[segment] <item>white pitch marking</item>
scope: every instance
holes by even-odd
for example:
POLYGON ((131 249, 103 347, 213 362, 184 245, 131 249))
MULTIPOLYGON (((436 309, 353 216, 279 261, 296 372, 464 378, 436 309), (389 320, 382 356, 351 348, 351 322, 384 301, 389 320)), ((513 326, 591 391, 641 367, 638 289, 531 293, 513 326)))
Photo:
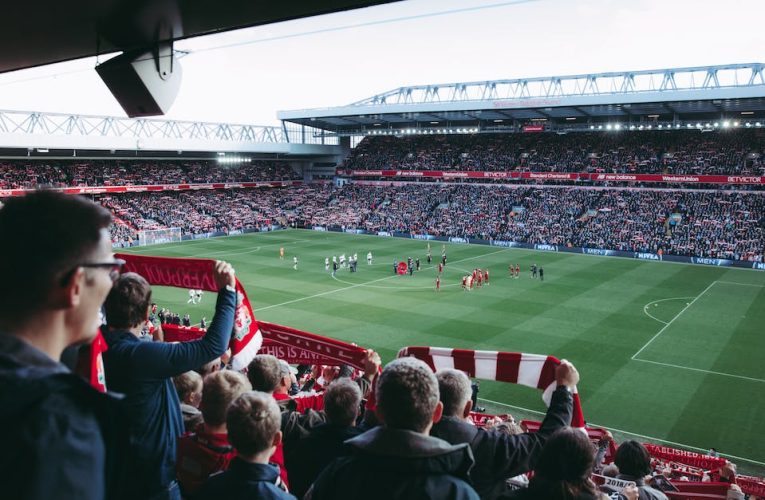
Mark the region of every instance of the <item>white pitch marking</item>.
POLYGON ((707 374, 711 374, 741 379, 750 381, 759 382, 765 382, 765 379, 761 379, 739 375, 729 374, 727 373, 684 366, 666 363, 643 359, 633 359, 634 361, 638 361, 648 363, 669 367, 699 372, 707 374))
POLYGON ((657 338, 679 317, 694 303, 710 289, 717 281, 713 281, 698 295, 689 303, 674 317, 660 329, 658 333, 656 334, 642 347, 630 358, 634 361, 638 355, 649 345, 657 338))
POLYGON ((761 288, 765 287, 765 285, 746 283, 735 282, 729 281, 724 281, 718 280, 717 283, 735 285, 748 286, 759 287, 761 288))
POLYGON ((693 297, 676 297, 672 298, 668 298, 656 300, 648 303, 643 306, 644 313, 653 319, 657 321, 666 325, 667 322, 659 319, 650 314, 647 309, 650 305, 666 301, 675 300, 688 299, 693 297))

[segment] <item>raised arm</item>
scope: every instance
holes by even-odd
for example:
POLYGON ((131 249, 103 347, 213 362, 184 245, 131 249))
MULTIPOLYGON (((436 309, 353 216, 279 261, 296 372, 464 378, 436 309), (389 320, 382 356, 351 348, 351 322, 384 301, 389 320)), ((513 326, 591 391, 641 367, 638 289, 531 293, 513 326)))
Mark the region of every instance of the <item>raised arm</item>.
POLYGON ((218 261, 215 266, 214 275, 215 281, 219 289, 214 316, 205 336, 195 341, 172 344, 155 342, 141 344, 135 348, 142 354, 135 359, 140 360, 141 366, 133 367, 148 378, 165 378, 172 377, 197 368, 222 355, 227 349, 234 324, 234 320, 237 298, 235 288, 236 281, 233 267, 226 262, 218 261))

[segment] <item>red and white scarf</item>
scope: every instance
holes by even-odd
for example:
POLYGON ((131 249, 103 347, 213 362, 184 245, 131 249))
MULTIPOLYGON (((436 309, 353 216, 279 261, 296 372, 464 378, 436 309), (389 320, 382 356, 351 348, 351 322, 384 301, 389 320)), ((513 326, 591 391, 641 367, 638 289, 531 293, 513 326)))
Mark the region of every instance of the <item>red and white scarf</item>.
MULTIPOLYGON (((117 254, 116 257, 125 260, 124 272, 134 272, 145 278, 151 285, 166 286, 215 292, 219 291, 214 279, 215 260, 209 259, 158 257, 132 254, 117 254)), ((232 367, 236 370, 244 369, 258 352, 262 343, 262 335, 259 329, 248 297, 240 281, 236 279, 236 291, 237 297, 234 327, 229 347, 232 354, 232 367)))
MULTIPOLYGON (((346 364, 360 370, 364 370, 364 362, 367 352, 364 348, 338 340, 280 325, 257 320, 258 327, 263 337, 260 353, 270 354, 291 364, 317 364, 335 366, 346 364)), ((206 330, 200 328, 166 324, 163 328, 165 342, 181 342, 197 340, 205 335, 206 330)))
MULTIPOLYGON (((561 363, 557 358, 550 356, 510 352, 484 351, 430 347, 405 347, 399 351, 398 357, 413 356, 425 362, 435 371, 446 368, 451 368, 463 371, 470 377, 487 380, 493 380, 522 385, 543 391, 542 400, 549 406, 552 394, 556 387, 555 368, 561 363)), ((585 423, 578 393, 575 387, 573 397, 574 408, 571 426, 584 429, 585 423)))

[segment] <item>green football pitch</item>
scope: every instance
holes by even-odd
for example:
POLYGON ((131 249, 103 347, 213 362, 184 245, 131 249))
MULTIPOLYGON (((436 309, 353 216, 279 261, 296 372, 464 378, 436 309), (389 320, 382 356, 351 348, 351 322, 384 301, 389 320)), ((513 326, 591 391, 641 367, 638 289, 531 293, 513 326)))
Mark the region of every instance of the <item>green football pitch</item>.
MULTIPOLYGON (((714 447, 733 459, 765 467, 765 273, 757 271, 469 245, 445 244, 448 258, 439 293, 435 292, 436 270, 426 263, 426 241, 298 230, 287 230, 132 249, 142 254, 223 259, 232 262, 250 297, 257 318, 332 337, 377 350, 389 362, 402 346, 417 345, 548 354, 573 361, 581 373, 579 389, 587 422, 636 435, 641 439, 704 450, 714 447), (358 253, 358 273, 340 270, 334 278, 324 269, 324 258, 358 253), (490 270, 490 285, 467 292, 460 288, 461 277, 476 267, 490 270), (393 262, 420 257, 423 268, 412 276, 393 274, 393 262), (534 263, 545 268, 544 282, 530 277, 529 268, 534 263), (508 277, 507 266, 518 262, 522 272, 518 280, 508 277), (368 251, 373 252, 373 265, 365 263, 368 251), (299 258, 298 270, 293 270, 293 255, 299 258), (285 248, 285 260, 278 258, 281 246, 285 248)), ((493 409, 510 404, 506 412, 536 412, 544 409, 539 392, 504 383, 482 382, 480 395, 493 409)), ((214 294, 206 294, 199 305, 187 304, 187 290, 160 288, 155 291, 155 302, 176 312, 191 314, 193 323, 212 316, 214 294)), ((440 258, 442 242, 431 242, 433 257, 440 258)))

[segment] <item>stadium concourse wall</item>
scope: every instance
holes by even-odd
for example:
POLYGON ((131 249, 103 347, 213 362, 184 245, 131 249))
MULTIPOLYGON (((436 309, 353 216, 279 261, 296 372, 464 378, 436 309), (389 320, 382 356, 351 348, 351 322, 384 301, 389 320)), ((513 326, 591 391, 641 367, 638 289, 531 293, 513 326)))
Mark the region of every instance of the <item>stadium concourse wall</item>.
POLYGON ((433 241, 438 241, 462 244, 476 244, 507 248, 529 249, 538 251, 557 252, 603 256, 630 258, 641 260, 677 262, 711 266, 745 268, 757 270, 765 270, 765 262, 757 262, 723 259, 672 255, 653 253, 616 250, 593 248, 570 247, 563 245, 537 244, 498 240, 491 240, 463 237, 449 237, 426 234, 414 234, 398 232, 378 231, 377 232, 351 228, 316 226, 307 226, 306 228, 316 231, 325 231, 342 232, 352 234, 361 234, 374 235, 382 237, 394 237, 433 241))

